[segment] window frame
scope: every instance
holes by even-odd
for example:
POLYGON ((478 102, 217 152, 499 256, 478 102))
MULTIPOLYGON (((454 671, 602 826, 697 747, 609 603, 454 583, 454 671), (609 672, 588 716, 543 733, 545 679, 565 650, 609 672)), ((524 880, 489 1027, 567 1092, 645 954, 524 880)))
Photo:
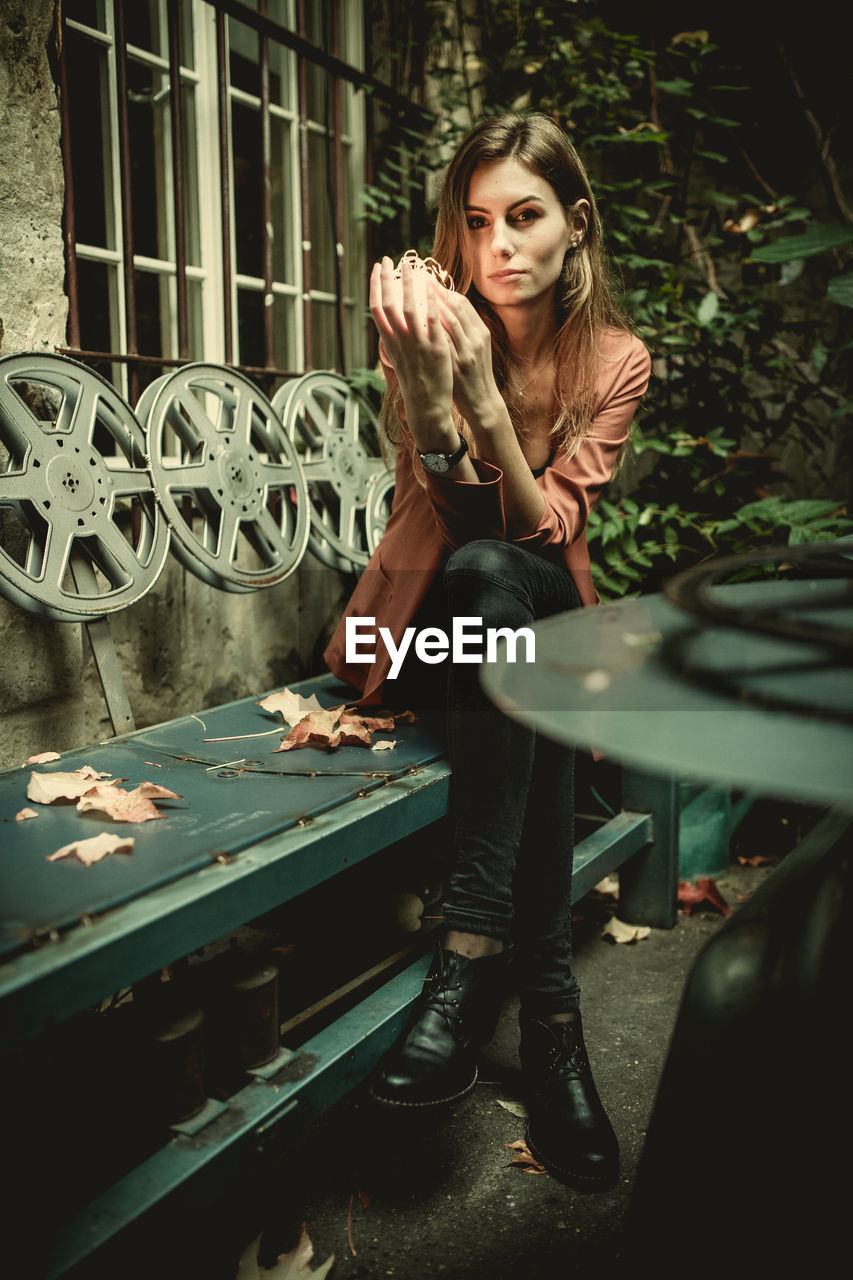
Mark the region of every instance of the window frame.
MULTIPOLYGON (((99 16, 103 31, 63 15, 63 55, 60 60, 63 163, 66 183, 65 244, 69 303, 68 356, 109 364, 116 387, 135 405, 140 389, 140 373, 148 366, 147 378, 193 359, 230 364, 267 385, 314 367, 313 307, 332 306, 335 318, 335 368, 346 373, 346 325, 353 365, 366 362, 362 299, 343 289, 344 253, 354 259, 350 280, 365 278, 367 224, 352 218, 348 235, 344 233, 343 184, 345 166, 349 166, 355 205, 366 176, 369 95, 358 92, 366 88, 407 113, 418 109, 363 70, 305 39, 305 0, 285 0, 295 31, 268 16, 264 0, 256 11, 237 0, 158 0, 161 53, 127 43, 122 0, 104 0, 99 16), (289 145, 292 280, 275 280, 272 266, 272 221, 270 204, 265 202, 262 220, 263 278, 237 273, 231 117, 235 101, 261 111, 264 165, 270 164, 269 139, 272 119, 286 120, 291 135, 289 145), (70 29, 99 45, 106 53, 106 120, 111 190, 105 194, 105 217, 111 218, 106 247, 77 241, 65 31, 70 29), (162 139, 167 258, 135 253, 131 208, 127 79, 129 61, 149 67, 171 84, 180 83, 182 94, 170 95, 162 139), (311 277, 318 255, 310 240, 309 137, 325 136, 331 123, 332 255, 335 290, 312 288, 311 277), (95 351, 81 346, 79 262, 101 262, 112 270, 114 283, 109 309, 111 351, 95 351), (167 317, 171 348, 159 356, 140 350, 136 292, 137 272, 168 282, 167 317), (227 28, 230 18, 246 25, 258 36, 262 94, 258 98, 230 84, 227 28), (239 361, 237 318, 240 289, 264 293, 264 351, 261 365, 239 361), (291 298, 296 318, 293 369, 275 364, 274 302, 291 298), (281 105, 269 101, 269 42, 278 42, 291 65, 289 100, 281 105), (323 70, 331 115, 323 123, 308 115, 308 65, 323 70), (200 263, 187 261, 185 181, 196 182, 200 263), (193 173, 183 176, 184 87, 193 89, 196 139, 193 173), (179 36, 182 3, 192 16, 194 67, 180 63, 179 36), (201 349, 190 341, 190 290, 197 286, 201 293, 201 349), (343 131, 344 94, 352 129, 343 131)), ((363 7, 331 0, 333 49, 346 37, 348 54, 364 56, 363 7)))

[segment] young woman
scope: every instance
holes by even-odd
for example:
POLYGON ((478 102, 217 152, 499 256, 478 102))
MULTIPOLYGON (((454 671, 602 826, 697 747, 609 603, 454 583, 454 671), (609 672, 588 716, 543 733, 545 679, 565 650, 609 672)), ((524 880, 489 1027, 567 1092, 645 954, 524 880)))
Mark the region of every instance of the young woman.
POLYGON ((649 353, 620 319, 608 289, 594 197, 581 161, 562 131, 546 116, 509 114, 485 119, 464 139, 446 170, 439 203, 434 256, 456 281, 455 293, 430 280, 419 312, 413 268, 404 262, 401 283, 387 257, 372 272, 369 298, 387 381, 384 421, 396 451, 396 485, 392 516, 325 655, 332 670, 371 701, 402 707, 420 690, 422 706, 433 704, 437 676, 445 681, 454 832, 441 945, 409 1026, 380 1066, 371 1088, 375 1099, 398 1110, 437 1107, 462 1097, 477 1083, 477 1051, 495 1032, 510 957, 520 996, 520 1057, 528 1088, 529 1148, 553 1174, 574 1185, 596 1190, 613 1184, 618 1170, 618 1144, 595 1087, 585 1049, 571 951, 573 753, 500 714, 481 690, 477 662, 438 662, 427 644, 396 674, 388 646, 347 653, 347 618, 372 619, 376 635, 385 626, 397 647, 407 627, 440 627, 448 635, 454 618, 479 619, 482 626, 516 630, 549 615, 596 602, 584 529, 590 508, 612 473, 649 375, 649 353))

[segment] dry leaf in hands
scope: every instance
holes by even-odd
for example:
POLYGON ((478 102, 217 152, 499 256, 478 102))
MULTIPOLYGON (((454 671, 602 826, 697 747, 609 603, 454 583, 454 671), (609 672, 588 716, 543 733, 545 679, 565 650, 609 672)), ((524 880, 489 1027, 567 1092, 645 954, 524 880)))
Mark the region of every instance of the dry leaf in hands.
POLYGON ((256 703, 261 707, 272 714, 281 713, 285 723, 292 727, 298 724, 306 715, 323 709, 316 696, 312 695, 306 699, 287 688, 281 691, 270 695, 256 703))
POLYGON ((50 804, 59 799, 77 799, 101 780, 111 776, 105 772, 97 772, 87 765, 70 772, 39 773, 32 771, 26 793, 28 799, 37 803, 50 804))
POLYGON ((304 1224, 299 1240, 293 1251, 279 1256, 273 1269, 261 1268, 258 1263, 258 1254, 261 1239, 260 1235, 245 1249, 239 1261, 236 1280, 300 1280, 304 1277, 314 1277, 319 1280, 327 1276, 335 1260, 334 1253, 317 1269, 312 1269, 310 1265, 314 1255, 313 1246, 304 1224))
POLYGON ((143 782, 130 793, 117 785, 97 784, 79 798, 76 808, 81 811, 97 810, 104 813, 115 822, 143 822, 167 817, 152 802, 153 798, 168 799, 182 799, 177 793, 150 782, 143 782))
POLYGON ((613 916, 608 921, 602 931, 602 935, 605 939, 609 939, 616 943, 629 944, 647 938, 650 934, 650 928, 646 926, 638 926, 629 924, 613 916))
POLYGON ((50 855, 46 855, 46 860, 55 861, 63 858, 76 856, 84 865, 89 866, 112 853, 133 851, 135 841, 133 837, 123 837, 111 833, 103 832, 96 836, 76 841, 62 847, 50 855))
POLYGON ((530 1151, 526 1143, 522 1138, 512 1143, 505 1144, 507 1148, 519 1153, 509 1162, 509 1166, 516 1166, 521 1167, 523 1173, 543 1174, 548 1172, 544 1166, 537 1161, 530 1151))

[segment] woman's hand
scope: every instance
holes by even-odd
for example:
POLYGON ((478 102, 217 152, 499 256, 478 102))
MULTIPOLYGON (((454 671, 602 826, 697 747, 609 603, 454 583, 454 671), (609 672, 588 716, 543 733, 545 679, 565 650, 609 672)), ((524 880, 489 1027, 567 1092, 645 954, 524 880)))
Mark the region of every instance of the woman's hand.
POLYGON ((440 320, 436 296, 437 286, 429 273, 422 273, 426 286, 426 310, 423 319, 417 314, 414 269, 407 261, 403 263, 400 281, 394 279, 394 264, 386 257, 372 270, 369 297, 370 310, 378 331, 382 348, 397 377, 405 408, 407 422, 418 447, 423 450, 453 448, 459 439, 452 422, 453 371, 450 342, 440 320))
POLYGON ((494 379, 492 360, 492 343, 490 331, 466 296, 442 289, 437 291, 441 323, 449 338, 453 372, 453 401, 476 437, 481 421, 503 416, 503 401, 494 379))

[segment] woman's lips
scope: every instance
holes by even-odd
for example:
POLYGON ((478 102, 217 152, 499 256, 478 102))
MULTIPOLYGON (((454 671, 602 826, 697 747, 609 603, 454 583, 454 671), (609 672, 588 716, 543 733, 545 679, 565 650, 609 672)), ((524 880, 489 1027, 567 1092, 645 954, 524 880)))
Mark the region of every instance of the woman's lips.
POLYGON ((510 282, 521 278, 524 273, 523 269, 506 269, 490 274, 489 279, 499 282, 510 282))

